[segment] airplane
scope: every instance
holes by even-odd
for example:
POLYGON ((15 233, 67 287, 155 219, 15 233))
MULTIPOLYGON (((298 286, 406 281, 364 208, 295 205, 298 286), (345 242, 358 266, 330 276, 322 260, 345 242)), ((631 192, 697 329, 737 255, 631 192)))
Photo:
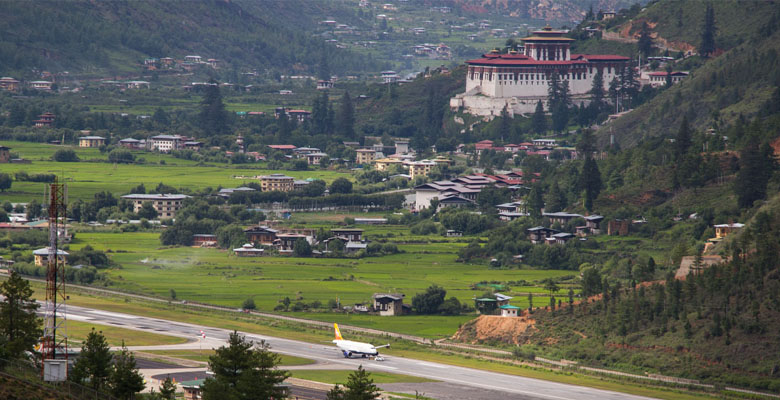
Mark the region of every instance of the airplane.
POLYGON ((378 361, 380 360, 379 353, 377 349, 381 348, 390 347, 390 344, 378 346, 371 345, 370 343, 359 342, 344 340, 336 323, 334 322, 335 338, 332 342, 341 350, 345 358, 350 358, 354 355, 359 355, 364 358, 369 357, 375 357, 378 361))

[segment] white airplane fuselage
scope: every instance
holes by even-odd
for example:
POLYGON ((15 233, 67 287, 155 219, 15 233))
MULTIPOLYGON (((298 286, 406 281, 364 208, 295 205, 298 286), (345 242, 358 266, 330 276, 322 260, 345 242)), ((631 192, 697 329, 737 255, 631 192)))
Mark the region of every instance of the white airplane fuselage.
POLYGON ((378 351, 375 346, 368 343, 358 342, 346 340, 336 340, 331 341, 341 350, 345 357, 349 358, 353 355, 368 356, 374 356, 378 355, 378 351))

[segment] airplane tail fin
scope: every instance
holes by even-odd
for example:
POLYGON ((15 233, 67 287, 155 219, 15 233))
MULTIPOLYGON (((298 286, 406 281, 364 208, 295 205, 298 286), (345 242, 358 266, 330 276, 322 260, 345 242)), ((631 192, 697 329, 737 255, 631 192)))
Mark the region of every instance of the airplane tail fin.
POLYGON ((336 340, 343 340, 343 338, 338 327, 338 323, 334 323, 335 339, 336 340))

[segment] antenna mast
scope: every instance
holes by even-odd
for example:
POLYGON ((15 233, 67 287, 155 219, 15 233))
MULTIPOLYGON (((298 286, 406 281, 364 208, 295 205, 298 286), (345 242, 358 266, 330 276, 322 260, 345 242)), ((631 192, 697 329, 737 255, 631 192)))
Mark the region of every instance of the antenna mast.
POLYGON ((44 325, 44 334, 41 347, 42 355, 42 366, 46 366, 46 361, 58 359, 67 360, 68 354, 67 332, 66 325, 65 264, 64 251, 59 247, 60 236, 65 234, 65 224, 67 220, 66 211, 66 186, 55 178, 54 182, 49 185, 48 208, 49 237, 46 294, 44 325))

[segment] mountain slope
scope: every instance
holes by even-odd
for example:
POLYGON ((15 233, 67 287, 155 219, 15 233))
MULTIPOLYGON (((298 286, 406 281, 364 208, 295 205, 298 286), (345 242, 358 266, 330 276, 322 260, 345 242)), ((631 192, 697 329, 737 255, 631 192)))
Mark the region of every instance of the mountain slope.
POLYGON ((622 0, 593 0, 589 1, 575 0, 421 0, 427 3, 439 5, 446 4, 453 7, 457 7, 465 11, 480 13, 500 13, 522 18, 527 18, 560 23, 580 22, 592 5, 594 13, 600 10, 607 11, 616 11, 622 8, 626 8, 638 3, 646 3, 647 0, 640 1, 622 0))
MULTIPOLYGON (((725 53, 707 60, 702 60, 695 56, 675 66, 675 70, 691 69, 691 75, 681 83, 662 92, 652 100, 600 130, 600 144, 607 144, 612 131, 620 146, 632 146, 649 137, 662 136, 669 137, 686 115, 693 129, 701 131, 711 127, 725 128, 742 116, 749 119, 756 115, 770 100, 780 81, 780 72, 778 54, 780 50, 780 23, 780 8, 776 2, 752 2, 724 1, 713 2, 716 12, 721 18, 716 20, 718 46, 725 53), (736 17, 728 16, 732 12, 736 17)), ((674 13, 680 11, 676 1, 660 1, 639 15, 634 21, 647 21, 665 40, 696 45, 700 29, 699 23, 694 19, 682 29, 678 29, 674 13)), ((692 2, 698 4, 697 13, 703 13, 704 3, 692 2)))
POLYGON ((254 1, 245 0, 237 1, 220 0, 192 1, 176 0, 159 2, 150 0, 101 2, 82 0, 63 2, 45 0, 36 2, 34 8, 25 2, 5 2, 0 17, 0 75, 27 74, 34 68, 57 71, 68 69, 73 73, 105 70, 117 74, 137 71, 137 64, 147 57, 181 57, 191 54, 220 59, 232 67, 276 68, 282 71, 300 70, 313 71, 325 60, 333 71, 346 72, 381 68, 369 57, 357 57, 353 53, 327 45, 320 39, 312 38, 307 32, 327 15, 338 14, 340 19, 358 25, 359 19, 350 17, 352 11, 336 2, 296 0, 254 1))

